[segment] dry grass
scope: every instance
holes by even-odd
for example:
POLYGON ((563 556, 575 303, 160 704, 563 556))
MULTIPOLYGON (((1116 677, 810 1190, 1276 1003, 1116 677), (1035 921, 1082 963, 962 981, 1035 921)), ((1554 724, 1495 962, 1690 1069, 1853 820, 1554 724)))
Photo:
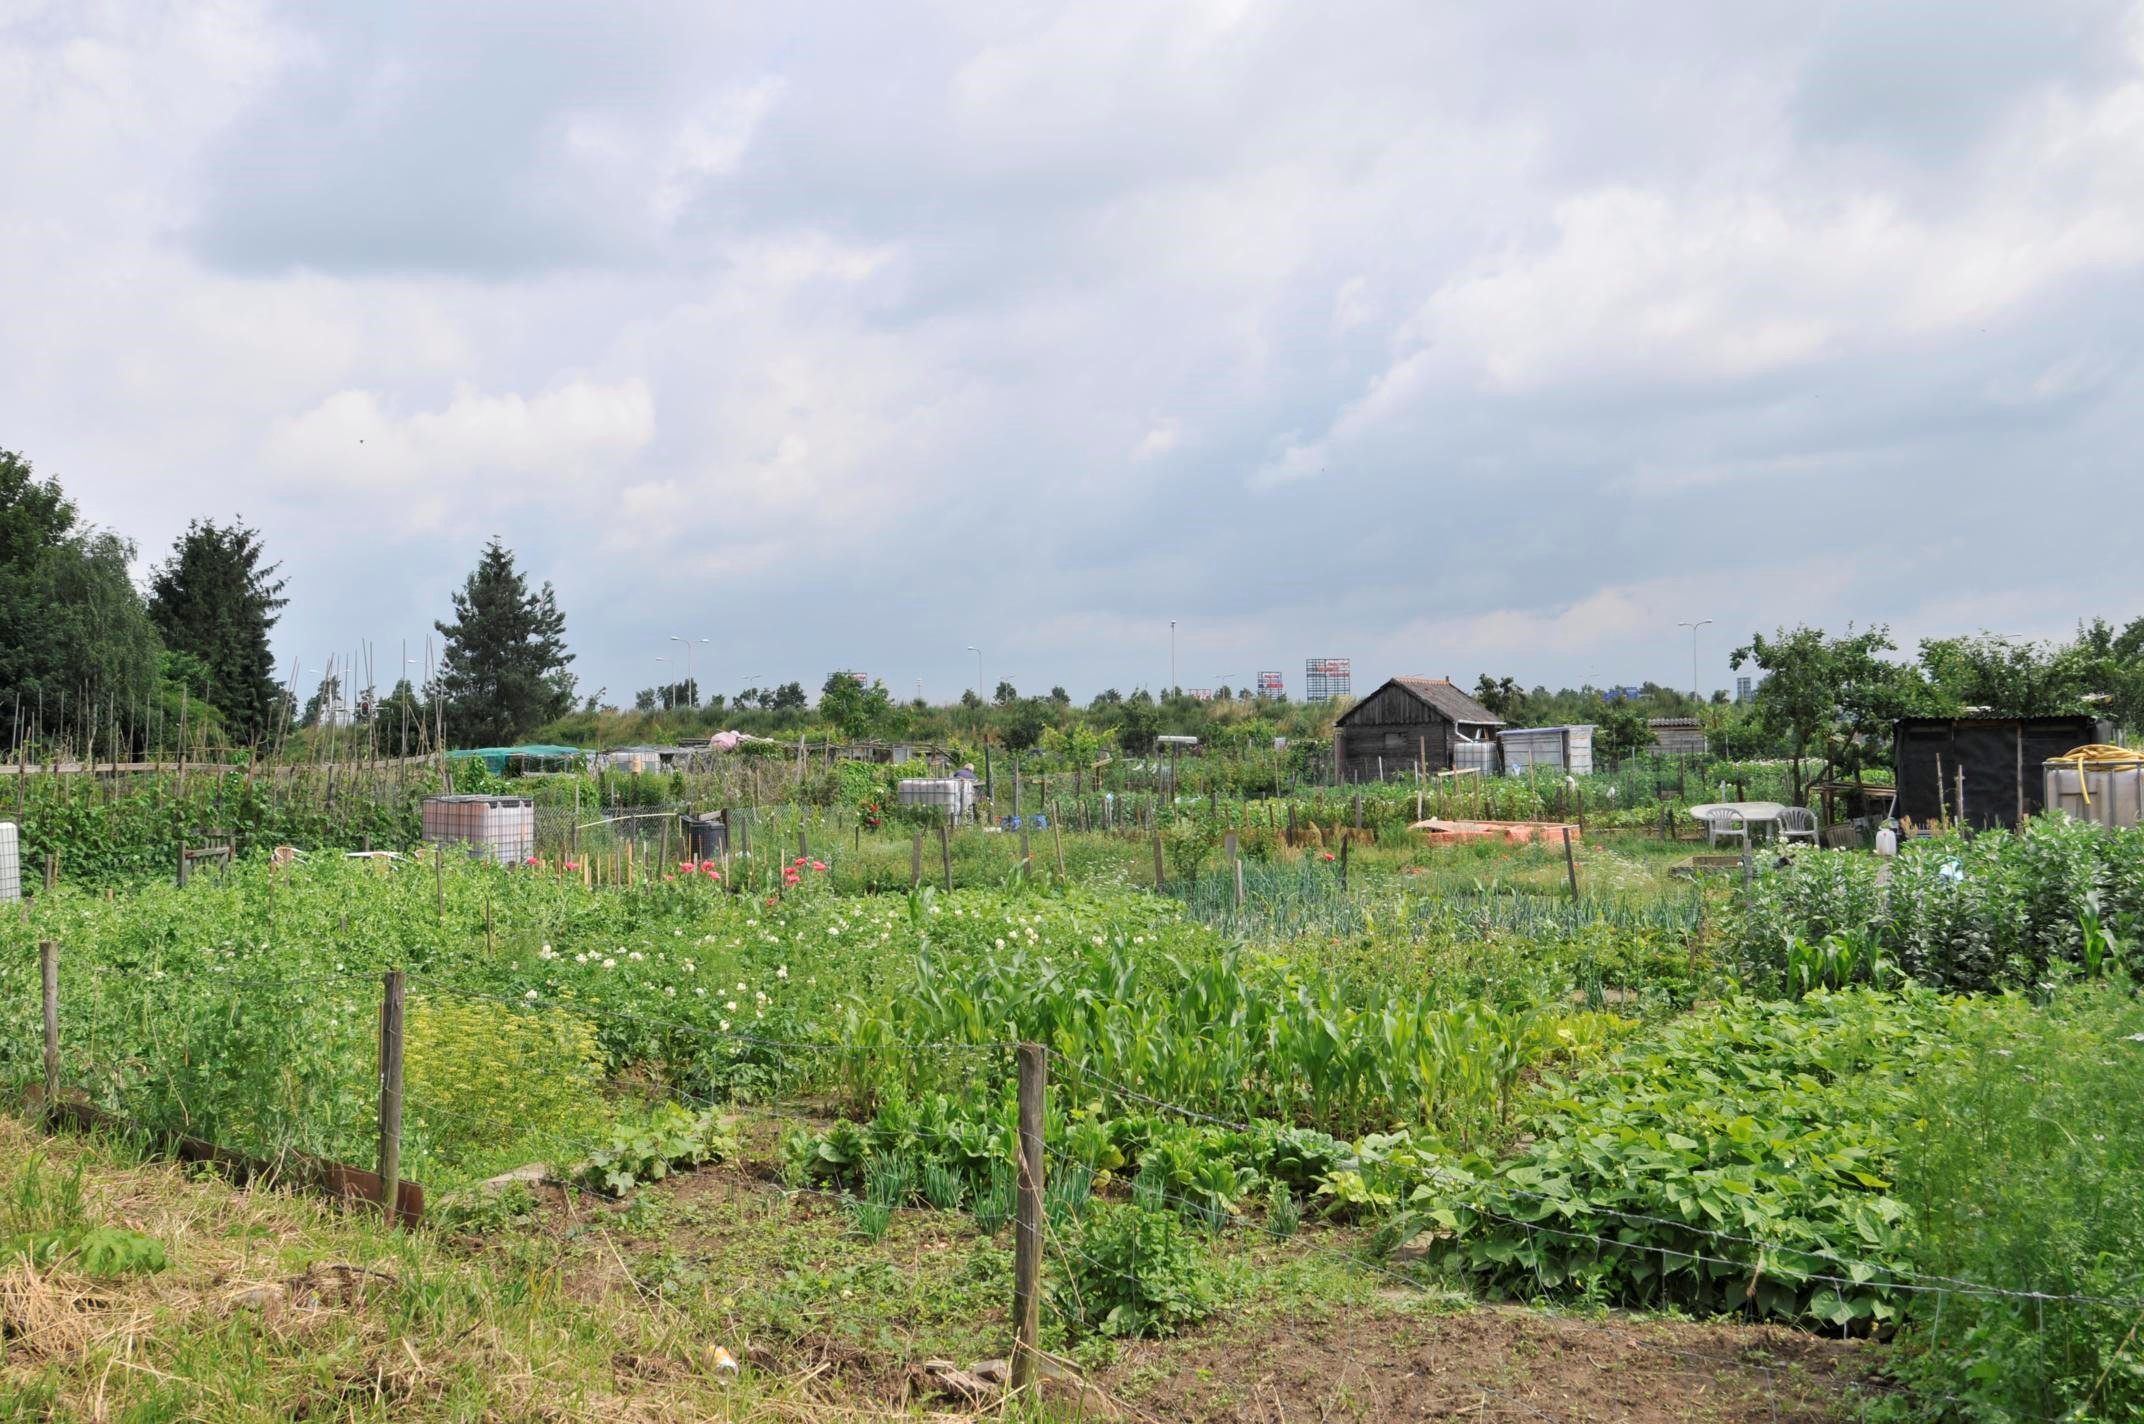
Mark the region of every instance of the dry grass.
POLYGON ((622 1298, 577 1299, 541 1268, 510 1273, 434 1239, 393 1237, 370 1221, 306 1197, 195 1177, 172 1163, 134 1161, 123 1147, 44 1133, 0 1115, 0 1180, 14 1180, 36 1155, 67 1171, 80 1163, 86 1219, 143 1232, 163 1243, 172 1264, 163 1271, 102 1282, 17 1261, 0 1272, 0 1418, 98 1421, 466 1419, 662 1424, 724 1419, 820 1424, 876 1418, 958 1418, 815 1397, 809 1380, 752 1378, 728 1383, 712 1369, 713 1342, 693 1338, 679 1312, 652 1309, 626 1285, 622 1298))

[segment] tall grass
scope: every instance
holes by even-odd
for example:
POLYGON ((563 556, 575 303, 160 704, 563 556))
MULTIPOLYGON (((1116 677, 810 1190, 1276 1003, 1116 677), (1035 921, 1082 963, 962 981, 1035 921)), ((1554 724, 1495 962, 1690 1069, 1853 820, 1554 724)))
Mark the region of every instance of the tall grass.
MULTIPOLYGON (((1931 1295, 1919 1300, 1905 1343, 1902 1372, 1928 1395, 1959 1395, 1979 1418, 2134 1419, 2144 1412, 2144 1185, 2144 1011, 2131 986, 2071 989, 2039 1011, 2013 1000, 2010 1012, 1984 1019, 1972 1035, 1966 1059, 1918 1082, 1897 1194, 1911 1204, 1916 1222, 1915 1265, 1937 1275, 2066 1297, 2124 1301, 2122 1306, 1969 1294, 1931 1295)), ((1951 1413, 1948 1401, 1936 1400, 1930 1414, 1951 1413)))

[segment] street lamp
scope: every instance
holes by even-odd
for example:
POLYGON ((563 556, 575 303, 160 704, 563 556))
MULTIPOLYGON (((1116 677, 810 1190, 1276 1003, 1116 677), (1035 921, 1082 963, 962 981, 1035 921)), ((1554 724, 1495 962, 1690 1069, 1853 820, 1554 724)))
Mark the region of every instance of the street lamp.
POLYGON ((1692 689, 1693 701, 1702 702, 1698 686, 1699 682, 1697 641, 1698 629, 1710 624, 1715 620, 1707 619, 1692 621, 1679 621, 1676 626, 1690 629, 1692 641, 1692 666, 1693 672, 1692 689))
MULTIPOLYGON (((662 704, 666 710, 674 707, 673 686, 664 678, 662 692, 662 704)), ((668 664, 669 659, 658 655, 655 660, 658 664, 668 664)))
POLYGON ((685 644, 686 684, 687 691, 692 706, 697 707, 697 688, 693 680, 692 667, 692 650, 695 644, 704 644, 711 641, 707 638, 692 639, 670 634, 669 641, 685 644))
POLYGON ((975 654, 977 663, 976 692, 979 701, 985 701, 983 690, 982 654, 979 648, 973 645, 969 645, 966 650, 975 654))
POLYGON ((1171 665, 1170 684, 1170 690, 1174 690, 1178 687, 1176 648, 1176 636, 1177 620, 1171 618, 1169 622, 1170 634, 1170 661, 1171 665))

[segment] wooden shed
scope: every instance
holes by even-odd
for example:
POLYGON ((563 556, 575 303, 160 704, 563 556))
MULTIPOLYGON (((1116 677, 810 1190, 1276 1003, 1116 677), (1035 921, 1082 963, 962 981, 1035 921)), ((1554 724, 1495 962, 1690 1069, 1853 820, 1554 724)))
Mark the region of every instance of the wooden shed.
POLYGON ((1708 742, 1701 721, 1694 717, 1650 718, 1646 724, 1652 737, 1655 751, 1661 755, 1702 757, 1708 754, 1708 742))
POLYGON ((1334 773, 1342 783, 1408 776, 1420 760, 1429 773, 1469 768, 1493 773, 1497 765, 1497 733, 1505 724, 1491 712, 1445 678, 1394 677, 1368 695, 1337 719, 1334 738, 1334 773))
POLYGON ((1964 797, 1964 820, 1976 829, 2015 825, 2045 809, 2044 762, 2081 746, 2106 740, 2111 730, 2090 716, 2045 716, 2022 718, 1905 718, 1894 726, 1896 815, 1924 824, 1958 817, 1960 791, 1964 797))

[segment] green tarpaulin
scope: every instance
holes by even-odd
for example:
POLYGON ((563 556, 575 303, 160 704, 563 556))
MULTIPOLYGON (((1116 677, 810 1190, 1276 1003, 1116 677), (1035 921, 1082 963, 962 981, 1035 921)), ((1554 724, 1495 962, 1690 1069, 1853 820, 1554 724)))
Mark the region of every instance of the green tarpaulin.
POLYGON ((458 750, 449 753, 450 760, 481 758, 493 774, 503 774, 510 760, 520 760, 526 765, 539 765, 546 762, 559 763, 585 755, 581 748, 551 744, 529 744, 509 747, 494 747, 458 750))

